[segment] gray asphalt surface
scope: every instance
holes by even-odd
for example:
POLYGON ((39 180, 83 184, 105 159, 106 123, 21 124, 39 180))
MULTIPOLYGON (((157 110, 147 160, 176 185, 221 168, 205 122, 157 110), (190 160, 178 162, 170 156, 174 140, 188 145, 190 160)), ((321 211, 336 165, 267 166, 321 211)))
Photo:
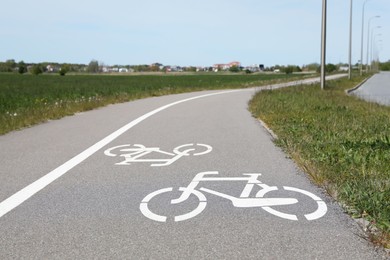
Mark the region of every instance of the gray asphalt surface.
MULTIPOLYGON (((248 113, 247 104, 255 89, 237 91, 202 97, 173 105, 146 118, 75 166, 60 177, 12 210, 0 217, 0 259, 387 259, 383 251, 375 249, 364 237, 360 229, 324 191, 316 187, 279 148, 274 145, 268 132, 248 113), (264 197, 297 199, 298 203, 292 205, 272 206, 274 210, 299 217, 297 221, 287 219, 271 214, 261 207, 235 207, 229 199, 200 190, 201 187, 239 198, 247 182, 231 180, 238 177, 243 178, 243 173, 262 173, 258 180, 265 184, 278 187, 277 191, 268 192, 264 197), (174 148, 186 144, 206 144, 212 148, 211 153, 183 156, 165 166, 150 166, 163 161, 134 161, 125 165, 116 165, 126 159, 124 150, 121 156, 109 156, 103 152, 113 147, 128 144, 133 146, 139 144, 169 152, 158 156, 151 153, 137 159, 167 159, 175 157, 174 148), (171 204, 171 200, 180 197, 177 187, 187 187, 198 173, 210 171, 218 172, 223 181, 200 182, 197 190, 207 198, 206 207, 201 213, 184 221, 174 222, 174 217, 189 213, 201 204, 193 193, 188 200, 176 205, 171 204), (303 215, 317 211, 318 202, 300 192, 284 190, 284 186, 295 187, 314 194, 327 204, 327 213, 318 219, 309 221, 303 215), (150 219, 141 212, 140 205, 147 195, 159 190, 174 187, 173 192, 162 193, 148 200, 148 209, 155 214, 168 217, 166 222, 160 222, 150 219)), ((178 101, 219 91, 208 91, 146 99, 107 107, 54 121, 0 137, 0 201, 4 201, 14 194, 125 125, 158 108, 178 101)), ((254 198, 260 187, 255 187, 249 197, 254 198)), ((199 146, 195 152, 204 152, 203 148, 199 146)))
POLYGON ((376 74, 368 80, 361 86, 356 90, 351 93, 369 102, 373 102, 378 103, 384 105, 390 106, 390 72, 381 72, 376 74))

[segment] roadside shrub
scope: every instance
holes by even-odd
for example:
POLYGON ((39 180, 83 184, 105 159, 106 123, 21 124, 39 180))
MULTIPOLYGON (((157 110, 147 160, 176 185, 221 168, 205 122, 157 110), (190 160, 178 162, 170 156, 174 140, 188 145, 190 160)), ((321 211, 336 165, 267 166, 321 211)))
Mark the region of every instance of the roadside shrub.
POLYGON ((67 75, 66 74, 69 70, 69 66, 65 64, 64 66, 63 64, 59 71, 59 75, 63 76, 67 75))
POLYGON ((18 72, 19 74, 23 74, 27 72, 27 68, 26 64, 22 61, 18 63, 18 72))
POLYGON ((43 73, 43 69, 42 69, 41 65, 37 64, 35 65, 33 65, 31 69, 31 73, 34 75, 38 75, 43 73))
POLYGON ((235 66, 230 67, 229 71, 232 72, 236 73, 240 71, 240 68, 239 67, 234 65, 235 66))

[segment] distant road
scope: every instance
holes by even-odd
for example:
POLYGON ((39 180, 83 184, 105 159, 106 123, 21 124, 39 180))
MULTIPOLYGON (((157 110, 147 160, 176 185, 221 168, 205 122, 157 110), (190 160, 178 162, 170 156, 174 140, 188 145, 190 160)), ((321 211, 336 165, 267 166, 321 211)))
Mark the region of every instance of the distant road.
POLYGON ((370 102, 375 102, 384 105, 390 105, 390 72, 382 72, 375 75, 365 82, 361 87, 351 93, 357 96, 370 102))

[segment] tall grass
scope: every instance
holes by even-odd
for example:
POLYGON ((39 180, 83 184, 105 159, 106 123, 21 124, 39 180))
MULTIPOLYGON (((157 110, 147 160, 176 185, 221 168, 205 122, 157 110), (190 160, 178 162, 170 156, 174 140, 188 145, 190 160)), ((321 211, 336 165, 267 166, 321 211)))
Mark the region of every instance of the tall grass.
POLYGON ((121 76, 95 75, 77 75, 61 77, 57 75, 43 75, 37 76, 13 74, 0 74, 0 134, 42 122, 51 119, 55 119, 78 112, 92 109, 112 103, 122 102, 150 96, 157 96, 167 94, 209 89, 238 88, 268 84, 272 82, 284 80, 294 77, 303 77, 298 75, 272 75, 267 74, 247 75, 220 75, 216 74, 204 75, 177 75, 173 76, 155 75, 121 76))
POLYGON ((312 177, 315 181, 326 188, 332 195, 343 203, 348 211, 356 217, 365 217, 382 230, 387 238, 387 247, 389 247, 390 217, 390 108, 363 101, 345 94, 345 90, 358 84, 363 79, 358 77, 351 81, 345 79, 329 82, 326 90, 321 91, 319 86, 302 86, 278 90, 259 92, 250 103, 250 108, 253 114, 267 123, 278 136, 277 143, 285 149, 312 177))

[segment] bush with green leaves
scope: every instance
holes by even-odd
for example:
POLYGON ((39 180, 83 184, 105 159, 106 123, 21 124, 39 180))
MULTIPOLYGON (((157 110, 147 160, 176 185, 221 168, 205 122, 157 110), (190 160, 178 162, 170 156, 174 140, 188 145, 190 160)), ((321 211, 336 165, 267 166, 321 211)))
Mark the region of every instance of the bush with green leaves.
POLYGON ((38 75, 43 73, 43 69, 41 65, 40 64, 37 64, 33 65, 31 69, 31 73, 34 75, 38 75))
POLYGON ((22 61, 21 60, 18 64, 18 72, 19 74, 23 74, 27 72, 27 65, 22 61))
POLYGON ((58 73, 60 74, 58 75, 64 76, 67 74, 70 69, 68 65, 67 64, 63 64, 60 69, 58 73))

